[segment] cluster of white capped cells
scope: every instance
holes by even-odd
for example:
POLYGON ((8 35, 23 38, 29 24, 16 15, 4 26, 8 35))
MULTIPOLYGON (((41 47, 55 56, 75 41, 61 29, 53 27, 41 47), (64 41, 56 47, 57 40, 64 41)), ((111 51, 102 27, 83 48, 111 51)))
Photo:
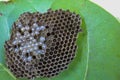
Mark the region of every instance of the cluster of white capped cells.
POLYGON ((32 60, 32 56, 29 55, 30 53, 31 52, 37 55, 40 54, 45 54, 46 50, 46 46, 47 47, 45 43, 45 37, 43 36, 39 36, 36 40, 35 35, 39 35, 41 30, 42 32, 45 28, 45 26, 38 26, 35 22, 31 28, 28 26, 23 27, 21 24, 18 24, 18 28, 19 28, 21 32, 18 31, 15 36, 15 39, 12 44, 15 45, 19 45, 17 46, 16 46, 14 50, 15 50, 16 54, 17 52, 21 52, 22 53, 21 58, 25 61, 31 61, 32 60), (27 53, 27 57, 26 55, 27 53), (22 33, 24 34, 21 34, 22 33))

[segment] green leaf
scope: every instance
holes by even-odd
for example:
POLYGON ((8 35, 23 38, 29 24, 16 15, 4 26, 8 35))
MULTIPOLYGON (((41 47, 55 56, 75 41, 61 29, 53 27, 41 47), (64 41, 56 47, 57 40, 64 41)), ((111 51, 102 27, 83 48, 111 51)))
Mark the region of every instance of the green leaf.
MULTIPOLYGON (((10 31, 12 25, 14 21, 18 18, 21 13, 28 11, 32 12, 39 11, 43 13, 43 12, 47 11, 47 9, 51 8, 55 10, 58 9, 64 9, 64 10, 68 9, 72 12, 75 12, 81 15, 82 19, 82 26, 83 32, 79 34, 77 42, 78 48, 75 59, 73 61, 70 65, 68 69, 58 75, 58 76, 51 78, 53 80, 119 80, 120 71, 120 62, 119 64, 120 58, 120 36, 119 38, 120 30, 120 23, 110 14, 100 7, 93 3, 87 0, 39 0, 41 1, 33 0, 16 0, 9 3, 0 3, 0 13, 2 13, 2 16, 0 16, 0 52, 1 50, 0 57, 0 63, 4 65, 5 62, 4 55, 5 54, 3 46, 5 40, 9 39, 10 31)), ((7 75, 7 71, 3 71, 6 73, 2 76, 1 77, 2 72, 0 75, 0 79, 4 80, 2 79, 4 75, 7 75)), ((10 80, 10 78, 4 77, 5 78, 7 78, 5 80, 10 80)), ((39 78, 35 80, 40 80, 40 78, 39 78)), ((1 69, 0 67, 0 70, 4 69, 3 68, 1 69)), ((48 80, 46 79, 41 79, 44 80, 48 80)))
POLYGON ((16 78, 12 75, 10 71, 5 68, 1 63, 0 66, 0 79, 5 80, 15 80, 16 78))

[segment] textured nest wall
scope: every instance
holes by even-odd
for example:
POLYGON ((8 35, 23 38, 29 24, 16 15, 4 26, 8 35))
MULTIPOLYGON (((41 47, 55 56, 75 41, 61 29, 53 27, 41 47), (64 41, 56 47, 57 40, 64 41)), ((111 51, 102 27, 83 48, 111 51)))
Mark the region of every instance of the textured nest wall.
POLYGON ((32 13, 27 12, 22 14, 16 22, 14 22, 12 29, 12 33, 10 37, 10 40, 6 41, 5 45, 6 55, 6 63, 11 72, 17 77, 22 77, 26 78, 31 79, 35 77, 51 77, 57 75, 64 70, 68 68, 69 63, 73 60, 75 56, 75 52, 77 48, 76 44, 76 40, 78 32, 82 31, 81 30, 80 26, 81 22, 80 16, 75 14, 68 11, 64 11, 60 9, 61 10, 51 11, 53 10, 48 10, 48 12, 44 13, 43 14, 38 12, 32 13))

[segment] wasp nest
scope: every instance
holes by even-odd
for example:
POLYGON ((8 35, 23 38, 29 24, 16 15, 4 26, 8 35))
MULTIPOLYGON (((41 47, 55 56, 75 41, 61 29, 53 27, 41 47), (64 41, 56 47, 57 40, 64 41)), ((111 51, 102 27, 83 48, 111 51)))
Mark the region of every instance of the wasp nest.
POLYGON ((75 56, 75 52, 77 48, 76 44, 75 44, 78 32, 82 31, 81 30, 80 26, 81 22, 80 16, 75 14, 68 11, 64 11, 60 9, 55 11, 49 10, 48 12, 41 14, 43 13, 36 12, 32 13, 26 12, 22 14, 16 22, 15 21, 12 27, 12 33, 10 37, 10 40, 6 41, 5 45, 6 55, 6 63, 11 72, 17 77, 22 77, 26 78, 31 79, 35 77, 51 77, 57 75, 64 70, 68 68, 69 63, 73 60, 75 56))

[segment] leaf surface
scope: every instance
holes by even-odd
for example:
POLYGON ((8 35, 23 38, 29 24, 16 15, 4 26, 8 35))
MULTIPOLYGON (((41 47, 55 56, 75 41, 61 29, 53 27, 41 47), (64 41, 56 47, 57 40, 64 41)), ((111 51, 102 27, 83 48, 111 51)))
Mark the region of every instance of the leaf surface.
MULTIPOLYGON (((0 16, 0 63, 4 65, 5 64, 5 60, 4 55, 5 54, 3 46, 5 40, 9 39, 10 34, 10 30, 13 23, 19 16, 21 14, 24 12, 28 11, 33 12, 38 11, 42 13, 47 11, 47 9, 51 8, 54 10, 58 9, 62 9, 66 10, 68 9, 72 12, 74 12, 81 15, 82 21, 82 26, 83 32, 78 35, 77 43, 78 47, 78 49, 76 53, 77 54, 75 58, 71 64, 70 65, 68 69, 58 75, 58 76, 51 78, 53 80, 118 80, 120 79, 119 74, 120 76, 120 62, 119 64, 120 58, 120 36, 119 38, 120 30, 120 23, 110 14, 100 7, 93 3, 87 0, 39 0, 41 1, 33 0, 16 0, 12 2, 6 4, 1 2, 0 5, 0 13, 2 13, 2 16, 0 16)), ((3 80, 2 74, 6 74, 7 76, 7 72, 3 71, 5 72, 0 74, 0 79, 2 79, 3 80)), ((4 78, 8 78, 4 80, 11 80, 9 78, 6 77, 4 78)), ((40 80, 40 78, 39 78, 35 80, 40 80)), ((47 80, 45 78, 41 80, 47 80)), ((0 68, 0 70, 2 69, 4 68, 0 68)))

